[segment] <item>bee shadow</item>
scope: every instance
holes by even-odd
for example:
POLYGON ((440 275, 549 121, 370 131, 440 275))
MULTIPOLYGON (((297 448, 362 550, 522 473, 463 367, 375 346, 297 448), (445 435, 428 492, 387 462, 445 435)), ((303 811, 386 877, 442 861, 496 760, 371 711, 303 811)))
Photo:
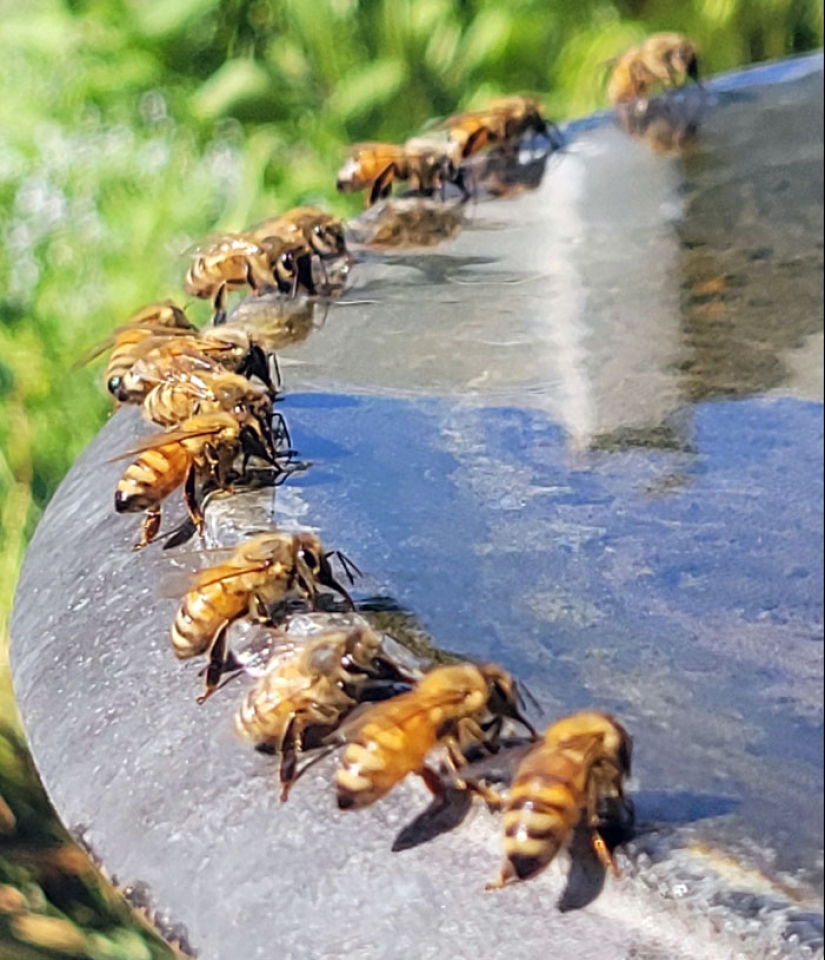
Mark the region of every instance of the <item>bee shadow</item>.
MULTIPOLYGON (((565 887, 556 905, 560 912, 567 912, 585 907, 594 901, 603 890, 606 873, 605 866, 595 853, 590 830, 580 821, 574 832, 568 849, 570 864, 565 887)), ((619 809, 613 805, 609 815, 606 814, 599 826, 599 833, 611 855, 619 845, 629 841, 634 836, 635 813, 632 801, 627 798, 619 809)))
MULTIPOLYGON (((625 811, 613 809, 604 818, 599 827, 599 832, 611 853, 619 846, 634 840, 644 842, 644 836, 658 832, 663 827, 681 825, 729 814, 739 805, 733 798, 689 792, 641 791, 633 795, 633 800, 625 799, 625 811)), ((593 902, 603 889, 606 870, 594 851, 589 832, 583 824, 579 824, 570 843, 569 852, 571 864, 566 884, 558 903, 558 909, 562 912, 580 909, 593 902)))
POLYGON ((434 799, 430 805, 410 823, 401 830, 392 845, 392 852, 400 852, 430 841, 442 834, 453 830, 463 822, 472 807, 473 797, 469 791, 448 787, 443 797, 434 799))
MULTIPOLYGON (((473 805, 474 795, 470 790, 460 790, 445 784, 445 796, 434 799, 432 803, 397 835, 392 847, 393 852, 399 852, 433 840, 438 836, 456 828, 463 822, 473 805)), ((500 750, 491 755, 480 757, 469 756, 470 762, 463 772, 473 778, 480 777, 488 783, 499 784, 510 782, 516 765, 531 745, 520 739, 503 738, 500 750)))

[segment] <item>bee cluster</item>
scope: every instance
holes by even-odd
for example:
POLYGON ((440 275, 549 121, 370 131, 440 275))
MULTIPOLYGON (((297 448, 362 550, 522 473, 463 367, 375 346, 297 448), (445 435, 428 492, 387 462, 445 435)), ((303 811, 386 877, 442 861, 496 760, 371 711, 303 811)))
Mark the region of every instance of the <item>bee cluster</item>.
MULTIPOLYGON (((351 584, 359 571, 341 552, 328 550, 314 532, 271 530, 248 537, 226 558, 190 578, 170 633, 176 658, 206 657, 204 701, 229 673, 245 672, 255 678, 235 716, 236 731, 258 749, 278 755, 281 799, 316 758, 341 749, 335 787, 339 809, 360 809, 378 801, 410 774, 419 775, 438 803, 456 790, 480 797, 490 809, 503 811, 505 863, 493 888, 537 875, 581 828, 602 865, 616 870, 603 834, 610 821, 631 816, 623 792, 631 761, 631 739, 611 715, 590 710, 559 719, 540 737, 523 714, 518 683, 498 665, 456 662, 419 669, 402 664, 366 620, 304 636, 289 630, 296 607, 313 610, 325 590, 352 611, 356 605, 332 568, 335 561, 351 584), (467 759, 496 753, 514 724, 527 748, 508 791, 499 792, 489 776, 473 774, 467 759), (271 632, 272 647, 260 670, 250 671, 227 646, 230 627, 243 619, 262 624, 271 632)), ((317 301, 340 293, 354 262, 346 238, 365 230, 373 247, 436 243, 454 236, 461 219, 443 200, 448 185, 458 190, 463 203, 483 181, 489 194, 504 195, 514 182, 536 186, 522 171, 522 145, 542 137, 545 158, 563 142, 534 99, 514 96, 493 100, 485 110, 451 117, 443 125, 444 137, 413 138, 403 145, 363 144, 354 148, 337 178, 339 190, 367 190, 367 205, 384 200, 381 218, 347 224, 318 209, 300 207, 241 233, 225 235, 197 250, 183 284, 187 293, 213 301, 213 324, 197 330, 173 302, 154 303, 137 313, 92 355, 112 345, 105 380, 117 402, 140 404, 147 419, 164 428, 115 459, 134 457, 116 486, 115 509, 120 513, 145 512, 137 550, 158 538, 164 499, 181 486, 188 518, 164 538, 169 548, 204 530, 203 503, 212 493, 261 484, 277 485, 299 468, 284 419, 275 409, 282 386, 275 352, 310 335, 317 301), (244 289, 253 295, 279 294, 281 302, 261 318, 226 317, 227 293, 244 289), (416 197, 386 202, 395 181, 407 181, 416 197)), ((645 46, 615 66, 633 78, 635 96, 645 96, 653 82, 673 83, 679 71, 695 77, 695 53, 681 41, 665 72, 652 69, 656 58, 645 46), (648 73, 628 64, 640 59, 648 73)), ((675 45, 658 42, 656 57, 675 45)))

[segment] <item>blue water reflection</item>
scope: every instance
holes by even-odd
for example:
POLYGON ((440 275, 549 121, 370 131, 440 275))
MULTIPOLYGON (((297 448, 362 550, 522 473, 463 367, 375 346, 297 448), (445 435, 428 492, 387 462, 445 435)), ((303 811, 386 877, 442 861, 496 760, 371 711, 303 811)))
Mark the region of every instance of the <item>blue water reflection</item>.
POLYGON ((382 592, 416 612, 441 646, 500 661, 527 681, 550 715, 593 704, 617 710, 636 734, 639 777, 646 790, 709 792, 737 800, 741 821, 781 852, 780 861, 814 870, 811 852, 821 846, 822 697, 822 406, 789 398, 699 404, 692 410, 692 453, 643 449, 571 455, 564 431, 537 411, 477 407, 446 400, 361 397, 354 417, 351 397, 293 393, 284 404, 296 445, 314 466, 294 484, 312 484, 309 520, 366 569, 365 593, 382 592))

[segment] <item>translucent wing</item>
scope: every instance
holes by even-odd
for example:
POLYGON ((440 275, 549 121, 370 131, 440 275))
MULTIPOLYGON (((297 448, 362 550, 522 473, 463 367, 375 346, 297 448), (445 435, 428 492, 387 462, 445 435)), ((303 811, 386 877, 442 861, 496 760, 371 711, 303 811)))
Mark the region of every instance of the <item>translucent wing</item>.
POLYGON ((115 462, 146 451, 191 439, 213 435, 226 428, 228 422, 216 418, 212 424, 205 424, 200 428, 188 430, 181 429, 161 432, 144 438, 138 441, 134 445, 111 458, 106 462, 115 462))
POLYGON ((260 247, 255 237, 250 233, 214 233, 193 245, 186 251, 186 255, 192 258, 217 255, 228 256, 236 255, 243 256, 255 256, 261 253, 260 247))
POLYGON ((444 708, 461 703, 466 698, 466 692, 461 689, 446 687, 442 690, 426 695, 415 689, 369 707, 368 709, 351 714, 335 733, 334 739, 338 741, 354 739, 367 724, 386 728, 402 726, 414 718, 438 708, 444 708))

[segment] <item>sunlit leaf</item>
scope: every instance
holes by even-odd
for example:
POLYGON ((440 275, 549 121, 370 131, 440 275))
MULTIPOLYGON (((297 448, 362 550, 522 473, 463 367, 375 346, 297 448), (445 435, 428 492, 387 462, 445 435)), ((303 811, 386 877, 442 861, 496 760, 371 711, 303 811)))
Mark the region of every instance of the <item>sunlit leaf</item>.
POLYGON ((340 81, 328 103, 328 108, 346 120, 361 116, 382 105, 389 102, 395 97, 405 80, 407 73, 405 64, 397 60, 382 59, 349 74, 340 81))
POLYGON ((212 119, 229 114, 240 103, 265 93, 270 85, 269 75, 263 67, 248 59, 230 60, 200 88, 191 100, 191 108, 194 116, 204 119, 212 119))

